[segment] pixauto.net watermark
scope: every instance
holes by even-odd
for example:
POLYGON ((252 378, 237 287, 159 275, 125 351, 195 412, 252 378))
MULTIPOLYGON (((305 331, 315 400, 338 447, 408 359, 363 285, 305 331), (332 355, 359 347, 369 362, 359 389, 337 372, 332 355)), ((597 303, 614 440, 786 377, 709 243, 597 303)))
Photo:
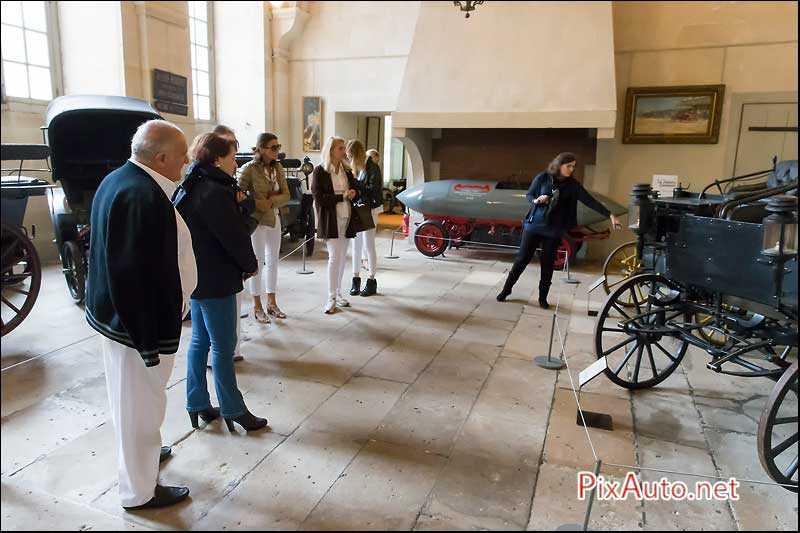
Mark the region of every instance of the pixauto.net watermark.
POLYGON ((578 472, 578 499, 583 500, 589 497, 591 490, 595 489, 595 497, 599 500, 624 500, 631 498, 642 501, 683 501, 712 500, 723 501, 730 500, 737 501, 739 497, 738 493, 739 483, 734 477, 724 481, 711 482, 707 481, 697 481, 693 487, 686 483, 679 481, 670 481, 665 478, 655 481, 643 481, 637 478, 633 472, 629 472, 622 481, 615 481, 607 480, 602 476, 597 476, 591 472, 578 472))

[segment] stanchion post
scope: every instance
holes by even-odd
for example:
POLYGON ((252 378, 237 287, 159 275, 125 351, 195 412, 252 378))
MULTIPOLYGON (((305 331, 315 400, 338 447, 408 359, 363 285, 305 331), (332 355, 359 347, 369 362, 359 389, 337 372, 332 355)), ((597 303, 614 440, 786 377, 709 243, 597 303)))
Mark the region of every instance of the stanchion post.
POLYGON ((565 261, 564 268, 566 271, 567 276, 566 279, 562 279, 563 282, 570 284, 580 284, 579 280, 571 278, 570 274, 569 259, 569 253, 565 250, 565 261))
MULTIPOLYGON (((314 270, 308 270, 306 267, 306 244, 311 239, 307 239, 301 246, 302 252, 302 268, 297 270, 297 274, 305 275, 309 274, 313 274, 314 270)), ((315 237, 311 237, 312 240, 315 237)))
POLYGON ((400 257, 393 254, 393 246, 394 242, 395 234, 398 230, 397 229, 393 230, 392 230, 392 234, 390 246, 390 251, 389 255, 385 256, 385 258, 390 259, 397 259, 400 257))
POLYGON ((554 312, 551 326, 551 330, 549 339, 548 352, 547 356, 539 356, 534 358, 534 361, 537 366, 548 369, 557 370, 564 368, 565 364, 561 359, 551 359, 553 339, 557 316, 554 312))
MULTIPOLYGON (((588 526, 595 496, 597 483, 595 486, 591 489, 588 501, 587 508, 582 525, 576 524, 568 524, 560 526, 555 531, 589 531, 588 526)), ((597 458, 595 465, 594 475, 596 480, 599 474, 602 461, 597 458)))

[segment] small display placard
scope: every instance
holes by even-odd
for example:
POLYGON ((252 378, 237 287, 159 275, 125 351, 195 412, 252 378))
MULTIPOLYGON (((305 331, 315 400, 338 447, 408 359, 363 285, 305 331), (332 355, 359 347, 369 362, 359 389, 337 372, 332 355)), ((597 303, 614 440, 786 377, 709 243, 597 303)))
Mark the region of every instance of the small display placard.
POLYGON ((160 111, 184 116, 188 116, 188 81, 186 77, 154 68, 153 75, 153 89, 154 107, 160 111))

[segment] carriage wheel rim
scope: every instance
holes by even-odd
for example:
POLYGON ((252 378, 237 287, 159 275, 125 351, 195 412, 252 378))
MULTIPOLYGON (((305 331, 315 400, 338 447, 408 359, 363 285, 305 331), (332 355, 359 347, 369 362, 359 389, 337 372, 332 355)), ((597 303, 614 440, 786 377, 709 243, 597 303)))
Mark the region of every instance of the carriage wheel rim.
MULTIPOLYGON (((785 489, 798 492, 798 483, 795 479, 798 474, 797 467, 798 457, 797 450, 798 436, 796 411, 790 413, 793 417, 778 417, 783 402, 790 391, 797 395, 798 363, 796 362, 787 369, 773 388, 759 422, 758 431, 758 453, 763 468, 774 481, 783 485, 785 489), (776 426, 795 423, 794 434, 788 437, 780 436, 777 445, 773 446, 774 431, 776 426), (788 467, 780 467, 776 460, 794 449, 794 459, 790 462, 788 467)), ((791 453, 787 456, 791 459, 791 453)))
MULTIPOLYGON (((614 288, 625 282, 637 273, 641 271, 641 263, 637 260, 636 253, 636 241, 632 241, 621 245, 611 252, 603 266, 603 286, 606 294, 610 294, 614 288), (620 277, 612 282, 609 276, 620 277)), ((623 305, 627 308, 634 308, 632 297, 623 305)))
POLYGON ((20 232, 4 225, 2 229, 4 236, 9 235, 14 239, 9 247, 21 247, 22 256, 14 263, 3 269, 2 288, 2 301, 0 305, 9 309, 14 312, 14 316, 8 321, 2 319, 0 335, 4 336, 21 324, 31 311, 37 299, 41 284, 41 269, 38 254, 32 242, 20 232), (30 278, 30 285, 23 291, 8 283, 9 279, 8 272, 13 272, 13 267, 25 263, 24 278, 30 278), (6 297, 7 291, 25 294, 25 299, 20 306, 14 304, 6 297))
POLYGON ((665 322, 681 316, 683 312, 670 306, 652 309, 650 300, 644 305, 638 302, 641 289, 636 286, 649 283, 651 295, 661 285, 668 290, 672 288, 667 279, 655 274, 643 274, 630 279, 616 290, 608 297, 600 314, 595 329, 595 353, 598 358, 607 357, 608 367, 605 374, 615 383, 628 389, 636 389, 654 386, 668 378, 680 364, 688 348, 688 342, 679 340, 680 344, 676 349, 665 345, 665 339, 678 337, 665 331, 656 333, 644 333, 638 330, 655 328, 661 320, 660 316, 663 312, 665 322), (621 305, 620 299, 626 292, 635 295, 634 312, 621 305), (620 333, 626 336, 623 340, 615 339, 607 344, 604 343, 604 333, 620 333), (613 322, 617 319, 609 314, 613 308, 623 317, 615 325, 613 322), (619 323, 627 320, 633 327, 620 327, 619 323), (621 362, 617 359, 620 349, 622 354, 621 362), (629 379, 632 364, 633 378, 629 379), (660 366, 656 361, 657 357, 662 362, 660 366), (613 320, 611 325, 607 324, 608 319, 613 320), (623 370, 627 370, 626 374, 622 374, 623 370))

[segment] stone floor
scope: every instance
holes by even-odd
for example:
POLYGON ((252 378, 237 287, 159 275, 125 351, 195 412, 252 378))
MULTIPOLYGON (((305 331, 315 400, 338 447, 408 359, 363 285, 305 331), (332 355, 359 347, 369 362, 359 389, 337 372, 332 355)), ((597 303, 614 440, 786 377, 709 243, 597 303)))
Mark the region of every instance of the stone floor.
MULTIPOLYGON (((47 267, 39 300, 27 321, 2 340, 2 529, 299 529, 502 530, 553 529, 565 523, 581 523, 586 504, 576 499, 576 472, 594 467, 585 431, 575 423, 576 405, 569 379, 593 361, 593 320, 586 315, 586 294, 598 268, 588 264, 572 274, 581 285, 562 284, 558 273, 551 302, 559 302, 558 327, 570 369, 557 372, 536 367, 531 358, 545 354, 552 315, 535 305, 536 264, 526 273, 508 302, 499 305, 494 298, 511 262, 508 254, 462 250, 434 260, 424 258, 405 242, 395 242, 396 260, 388 260, 389 239, 380 238, 379 296, 352 299, 353 307, 328 316, 321 313, 326 280, 324 248, 308 263, 314 275, 298 275, 296 257, 281 263, 279 302, 290 318, 266 326, 244 319, 244 361, 237 364, 238 381, 250 410, 271 420, 271 431, 228 434, 220 420, 193 431, 184 410, 186 349, 190 328, 187 323, 169 386, 167 416, 161 432, 165 443, 173 445, 173 456, 161 468, 164 482, 190 486, 191 500, 161 511, 126 513, 118 504, 115 455, 97 335, 85 323, 82 310, 71 302, 59 268, 47 267)), ((657 388, 632 395, 601 377, 589 384, 580 397, 584 409, 613 415, 614 431, 590 430, 594 449, 603 462, 765 481, 756 450, 756 424, 771 384, 762 380, 726 378, 706 370, 703 353, 689 353, 679 371, 657 388)), ((780 488, 745 483, 736 502, 596 502, 590 524, 591 529, 700 530, 797 530, 797 496, 780 488)), ((601 472, 608 478, 619 478, 627 470, 610 466, 601 472)), ((659 479, 661 474, 645 472, 644 479, 659 479)), ((675 474, 668 479, 695 480, 675 474)))

